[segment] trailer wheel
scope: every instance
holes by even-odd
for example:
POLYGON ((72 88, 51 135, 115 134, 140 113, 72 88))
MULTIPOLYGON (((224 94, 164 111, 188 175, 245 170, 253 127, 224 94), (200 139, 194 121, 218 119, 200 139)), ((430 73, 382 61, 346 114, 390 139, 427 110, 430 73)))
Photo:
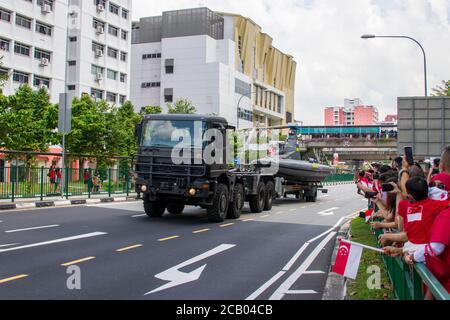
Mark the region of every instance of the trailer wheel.
POLYGON ((264 210, 265 202, 265 193, 266 195, 265 184, 261 181, 260 181, 257 188, 257 194, 249 197, 249 202, 250 208, 253 213, 260 213, 264 210))
POLYGON ((272 181, 268 181, 266 185, 265 201, 264 208, 265 211, 269 211, 272 209, 274 197, 275 189, 274 184, 272 181))
POLYGON ((162 217, 166 209, 166 206, 164 202, 160 200, 154 202, 150 201, 148 197, 144 197, 144 210, 147 215, 152 218, 155 218, 162 217))
POLYGON ((242 184, 236 184, 234 188, 234 191, 233 202, 229 204, 228 213, 227 218, 232 219, 237 219, 241 216, 242 210, 244 206, 245 197, 244 194, 244 188, 242 184))
POLYGON ((167 209, 167 210, 170 214, 179 215, 177 214, 182 214, 184 210, 185 206, 183 203, 174 203, 172 204, 168 204, 167 209))
POLYGON ((209 221, 214 222, 223 222, 227 215, 229 203, 229 192, 227 187, 223 184, 218 184, 213 198, 213 204, 207 207, 207 212, 209 221))

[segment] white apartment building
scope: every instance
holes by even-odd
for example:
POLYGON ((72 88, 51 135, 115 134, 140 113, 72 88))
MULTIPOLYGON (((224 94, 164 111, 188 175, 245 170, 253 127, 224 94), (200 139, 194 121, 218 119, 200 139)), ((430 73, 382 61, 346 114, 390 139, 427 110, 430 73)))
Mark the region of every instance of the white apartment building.
POLYGON ((3 68, 0 72, 9 72, 11 76, 3 90, 5 94, 11 94, 21 85, 26 83, 36 88, 43 86, 48 87, 52 102, 58 102, 60 93, 68 92, 72 96, 79 96, 86 94, 119 105, 129 99, 130 76, 131 26, 132 0, 0 0, 0 53, 3 57, 3 68))
POLYGON ((205 7, 165 12, 160 16, 143 18, 133 24, 131 63, 131 99, 137 111, 149 105, 160 106, 165 109, 167 104, 182 98, 190 100, 197 109, 198 114, 213 114, 223 116, 232 124, 238 124, 239 128, 250 127, 255 124, 272 126, 292 122, 296 63, 291 56, 285 55, 271 45, 272 39, 261 31, 260 27, 247 18, 230 14, 213 12, 205 7))

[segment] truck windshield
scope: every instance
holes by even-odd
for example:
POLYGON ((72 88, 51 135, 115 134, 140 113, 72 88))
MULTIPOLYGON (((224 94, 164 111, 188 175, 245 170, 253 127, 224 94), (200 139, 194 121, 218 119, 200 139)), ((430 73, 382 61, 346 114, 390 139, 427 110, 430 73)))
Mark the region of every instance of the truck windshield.
POLYGON ((142 141, 141 145, 144 147, 163 147, 172 148, 176 146, 179 147, 189 147, 202 148, 203 129, 203 122, 199 121, 189 121, 159 120, 150 120, 144 124, 142 141))

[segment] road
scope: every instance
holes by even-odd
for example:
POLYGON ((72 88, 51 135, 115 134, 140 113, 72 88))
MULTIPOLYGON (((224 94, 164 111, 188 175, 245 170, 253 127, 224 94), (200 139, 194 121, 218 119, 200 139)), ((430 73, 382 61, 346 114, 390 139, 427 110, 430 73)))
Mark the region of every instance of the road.
POLYGON ((330 265, 330 259, 336 234, 330 229, 348 216, 364 208, 365 204, 357 194, 354 185, 344 185, 329 188, 329 193, 320 195, 317 203, 305 203, 292 198, 276 201, 272 211, 259 214, 250 214, 248 208, 239 220, 229 220, 221 224, 208 223, 202 209, 188 208, 185 215, 166 215, 160 219, 150 219, 142 213, 142 203, 118 203, 60 208, 51 208, 0 213, 0 299, 137 299, 240 300, 321 299, 330 265), (80 283, 81 289, 69 290, 68 283, 80 283))

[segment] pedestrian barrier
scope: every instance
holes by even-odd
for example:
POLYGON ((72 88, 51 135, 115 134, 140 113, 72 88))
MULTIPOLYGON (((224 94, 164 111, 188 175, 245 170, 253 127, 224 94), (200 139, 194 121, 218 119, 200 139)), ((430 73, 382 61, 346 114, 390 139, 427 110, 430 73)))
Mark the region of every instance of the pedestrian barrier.
POLYGON ((323 185, 337 185, 354 183, 355 178, 354 174, 338 173, 328 176, 328 177, 324 180, 323 185))
POLYGON ((0 168, 0 199, 9 200, 13 202, 17 199, 32 198, 43 200, 49 197, 63 196, 67 198, 74 196, 86 196, 90 199, 92 195, 101 194, 106 194, 110 197, 115 194, 125 194, 128 196, 130 192, 134 192, 134 185, 130 168, 114 168, 88 169, 88 175, 85 176, 85 170, 78 168, 64 168, 64 179, 49 179, 50 168, 46 167, 38 167, 12 166, 0 168), (64 186, 61 185, 61 180, 64 181, 64 186))
MULTIPOLYGON (((394 258, 383 255, 381 256, 386 266, 391 283, 392 283, 396 298, 400 300, 424 300, 423 284, 425 284, 431 291, 437 300, 450 300, 450 295, 447 291, 428 269, 423 263, 416 263, 413 267, 407 264, 399 257, 394 258)), ((375 234, 377 238, 385 232, 382 230, 375 230, 375 234)))

